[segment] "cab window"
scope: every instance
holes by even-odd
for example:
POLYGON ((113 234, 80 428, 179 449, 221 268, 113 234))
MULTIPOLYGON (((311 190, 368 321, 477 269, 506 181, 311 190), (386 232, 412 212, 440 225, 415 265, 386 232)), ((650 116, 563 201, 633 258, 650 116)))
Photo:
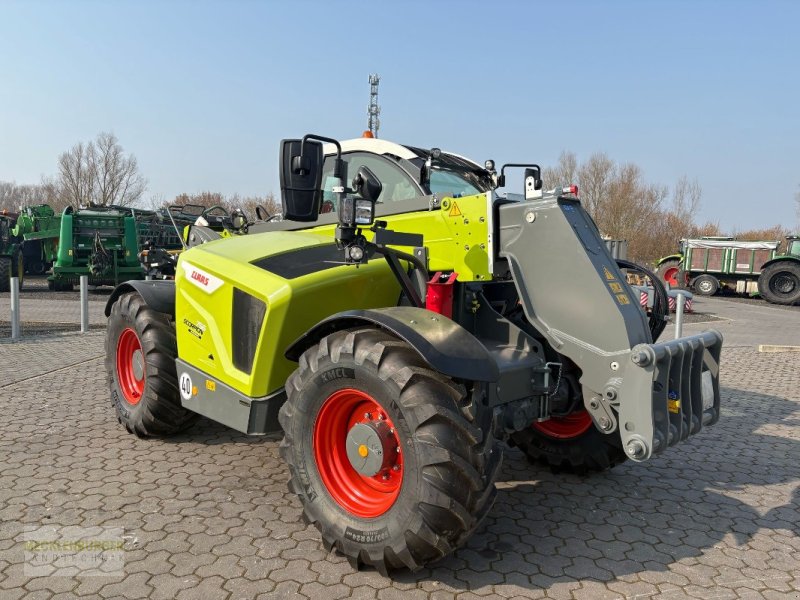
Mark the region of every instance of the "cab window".
MULTIPOLYGON (((349 185, 361 166, 367 166, 381 182, 383 187, 377 203, 385 203, 415 198, 423 194, 412 178, 407 172, 387 158, 369 153, 355 152, 342 155, 343 160, 348 164, 346 185, 349 185)), ((333 163, 335 157, 331 156, 325 158, 322 176, 323 195, 321 213, 336 212, 336 200, 333 188, 335 181, 333 174, 333 163)))
POLYGON ((454 171, 434 168, 431 172, 429 186, 432 193, 447 196, 451 196, 455 197, 472 195, 481 193, 482 189, 478 187, 480 184, 476 175, 471 173, 454 171))

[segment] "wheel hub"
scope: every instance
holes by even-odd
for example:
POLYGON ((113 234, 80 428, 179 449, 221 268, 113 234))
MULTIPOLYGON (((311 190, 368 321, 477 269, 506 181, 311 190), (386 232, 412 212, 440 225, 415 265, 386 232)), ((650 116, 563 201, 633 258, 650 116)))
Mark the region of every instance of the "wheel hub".
POLYGON ((791 293, 794 289, 796 285, 794 279, 790 276, 786 274, 782 274, 774 278, 774 284, 773 289, 777 292, 785 294, 791 293))
POLYGON ((132 368, 134 377, 137 382, 142 380, 144 376, 144 363, 143 354, 141 349, 136 349, 133 353, 131 361, 132 363, 132 368))
POLYGON ((351 465, 359 474, 369 477, 373 477, 381 471, 390 467, 396 454, 397 443, 394 438, 394 433, 389 425, 384 421, 369 421, 355 424, 348 433, 346 440, 346 452, 351 465))
POLYGON ((137 333, 131 328, 126 328, 120 334, 117 345, 116 366, 117 381, 123 397, 130 405, 136 405, 141 399, 144 392, 146 375, 144 355, 137 333))
POLYGON ((321 480, 331 497, 346 511, 361 518, 375 518, 389 510, 399 495, 402 486, 404 465, 399 436, 394 424, 383 406, 364 391, 345 387, 332 393, 321 407, 314 424, 313 437, 314 458, 321 480))

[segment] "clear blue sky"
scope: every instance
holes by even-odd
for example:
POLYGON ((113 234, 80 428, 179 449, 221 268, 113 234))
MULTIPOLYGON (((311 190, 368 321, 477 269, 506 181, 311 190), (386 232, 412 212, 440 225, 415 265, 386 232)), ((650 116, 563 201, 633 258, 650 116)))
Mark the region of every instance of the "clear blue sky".
POLYGON ((650 182, 670 185, 683 174, 699 180, 704 191, 701 218, 717 219, 726 230, 796 223, 794 196, 800 182, 800 2, 717 1, 497 2, 339 2, 53 2, 0 0, 0 179, 32 184, 56 170, 57 155, 79 141, 91 139, 100 131, 114 131, 125 149, 135 154, 149 183, 148 194, 170 199, 180 192, 215 191, 246 194, 278 193, 277 147, 280 139, 312 132, 343 138, 358 136, 366 125, 369 72, 380 73, 381 138, 429 147, 439 146, 480 160, 555 162, 561 150, 572 150, 581 160, 600 150, 616 160, 639 163, 650 182))

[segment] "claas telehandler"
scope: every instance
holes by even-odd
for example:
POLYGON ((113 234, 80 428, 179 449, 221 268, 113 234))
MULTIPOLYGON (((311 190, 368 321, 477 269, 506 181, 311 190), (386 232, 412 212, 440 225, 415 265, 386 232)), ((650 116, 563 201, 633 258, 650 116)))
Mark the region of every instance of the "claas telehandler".
POLYGON ((128 431, 140 436, 162 436, 184 430, 198 414, 252 436, 282 432, 281 452, 307 521, 318 527, 325 547, 345 555, 353 566, 370 565, 384 573, 394 569, 418 569, 462 546, 492 506, 504 444, 516 445, 534 461, 581 472, 604 470, 626 460, 644 462, 715 423, 720 416, 719 367, 722 338, 716 330, 659 343, 656 338, 665 325, 647 317, 572 186, 543 191, 540 167, 534 164, 481 165, 456 154, 373 139, 344 141, 310 135, 280 142, 283 221, 254 224, 247 234, 198 244, 181 253, 174 281, 130 281, 117 287, 107 303, 106 370, 116 416, 128 431), (520 174, 520 193, 500 194, 513 172, 520 174))

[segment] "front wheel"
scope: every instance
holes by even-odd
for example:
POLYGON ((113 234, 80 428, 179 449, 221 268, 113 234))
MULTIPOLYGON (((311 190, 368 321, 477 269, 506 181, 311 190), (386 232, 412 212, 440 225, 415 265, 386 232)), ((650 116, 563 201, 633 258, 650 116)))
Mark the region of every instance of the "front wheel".
POLYGON ((579 473, 606 470, 624 462, 627 458, 620 444, 615 444, 612 436, 601 433, 595 426, 587 411, 581 409, 563 417, 552 417, 545 421, 533 423, 529 428, 512 434, 511 442, 522 450, 531 462, 547 465, 555 470, 564 470, 579 473))
POLYGON ((168 316, 149 307, 137 292, 129 292, 120 296, 111 308, 106 331, 106 356, 105 363, 112 401, 119 421, 130 432, 140 437, 171 434, 184 429, 195 420, 196 414, 183 408, 180 401, 175 362, 177 351, 175 329, 168 316))
POLYGON ((430 369, 408 344, 376 329, 335 332, 304 353, 297 369, 286 383, 288 399, 278 415, 285 434, 280 450, 291 471, 290 486, 303 503, 304 517, 320 530, 325 547, 342 553, 356 569, 361 564, 371 565, 383 573, 399 568, 417 569, 448 554, 466 541, 493 503, 501 453, 491 434, 491 413, 484 404, 481 386, 452 380, 430 369))
POLYGON ((800 264, 791 260, 782 260, 766 267, 758 279, 758 286, 761 296, 771 303, 789 305, 800 302, 800 264))

